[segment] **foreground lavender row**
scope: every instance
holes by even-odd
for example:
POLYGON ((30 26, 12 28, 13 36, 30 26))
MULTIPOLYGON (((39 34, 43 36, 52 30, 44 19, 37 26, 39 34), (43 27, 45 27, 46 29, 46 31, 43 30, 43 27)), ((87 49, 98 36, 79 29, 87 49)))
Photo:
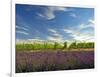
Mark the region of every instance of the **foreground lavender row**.
POLYGON ((48 50, 47 52, 41 52, 43 51, 39 52, 16 52, 16 73, 32 72, 47 71, 63 70, 79 69, 83 69, 94 68, 94 51, 80 51, 82 52, 76 51, 62 52, 63 51, 52 52, 48 50))

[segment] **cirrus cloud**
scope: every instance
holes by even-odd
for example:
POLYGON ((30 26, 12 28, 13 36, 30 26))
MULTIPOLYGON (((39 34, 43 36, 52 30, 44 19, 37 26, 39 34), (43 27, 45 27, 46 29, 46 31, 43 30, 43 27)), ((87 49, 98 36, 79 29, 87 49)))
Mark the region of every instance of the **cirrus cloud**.
POLYGON ((77 18, 78 16, 74 13, 71 13, 68 15, 74 18, 77 18))
POLYGON ((25 35, 29 35, 30 34, 24 31, 16 31, 16 33, 25 35))
POLYGON ((60 7, 56 6, 51 6, 53 7, 49 7, 45 8, 44 13, 38 13, 39 16, 44 18, 48 20, 54 19, 56 17, 55 14, 56 11, 72 11, 72 9, 67 8, 59 6, 60 7))
POLYGON ((28 28, 23 27, 16 25, 16 28, 19 29, 23 30, 28 31, 28 28))
POLYGON ((47 39, 53 41, 62 42, 63 40, 62 35, 60 33, 59 34, 57 30, 53 29, 48 29, 48 30, 50 34, 51 35, 47 37, 47 39))
POLYGON ((86 24, 88 23, 80 24, 80 25, 76 27, 72 27, 64 29, 63 30, 65 33, 70 34, 68 35, 74 37, 72 39, 76 40, 85 41, 94 41, 94 25, 91 21, 91 24, 89 20, 88 22, 90 23, 86 24), (92 28, 93 29, 92 32, 88 29, 91 29, 92 28), (83 30, 86 29, 85 31, 83 30))
POLYGON ((16 25, 16 29, 18 29, 16 32, 16 33, 25 35, 29 35, 28 31, 30 31, 26 28, 21 26, 16 25))

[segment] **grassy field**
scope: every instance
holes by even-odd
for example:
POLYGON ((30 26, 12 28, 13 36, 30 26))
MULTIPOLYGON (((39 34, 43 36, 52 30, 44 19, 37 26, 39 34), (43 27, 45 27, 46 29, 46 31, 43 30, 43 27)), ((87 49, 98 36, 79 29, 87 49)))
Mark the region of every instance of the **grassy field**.
POLYGON ((47 71, 64 70, 81 69, 95 68, 94 67, 94 43, 92 42, 73 42, 70 44, 69 44, 66 42, 65 42, 61 44, 56 42, 52 43, 47 43, 48 42, 44 43, 16 43, 16 73, 32 72, 47 71))

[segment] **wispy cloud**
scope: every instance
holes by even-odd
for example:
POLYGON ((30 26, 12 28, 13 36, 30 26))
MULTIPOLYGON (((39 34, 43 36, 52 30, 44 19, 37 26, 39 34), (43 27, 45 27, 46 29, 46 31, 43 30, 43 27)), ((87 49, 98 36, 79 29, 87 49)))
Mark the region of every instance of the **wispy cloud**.
POLYGON ((15 31, 17 32, 16 33, 25 35, 29 35, 28 30, 29 32, 29 29, 23 26, 20 26, 16 25, 16 29, 20 29, 15 31))
POLYGON ((58 30, 52 29, 48 29, 48 30, 52 37, 56 38, 60 38, 62 36, 56 31, 58 30))
POLYGON ((73 31, 68 29, 63 29, 64 32, 69 33, 73 33, 73 31))
POLYGON ((62 42, 63 40, 62 35, 57 32, 59 31, 52 29, 48 29, 49 33, 51 33, 51 35, 47 37, 47 39, 53 41, 62 42))
POLYGON ((71 40, 72 39, 80 41, 89 41, 94 39, 94 36, 88 33, 79 31, 77 30, 69 29, 71 30, 67 29, 63 30, 67 33, 69 33, 69 36, 72 36, 71 40))
POLYGON ((33 38, 34 39, 29 39, 27 40, 31 42, 32 41, 39 42, 44 41, 44 40, 33 38))
POLYGON ((53 29, 48 29, 48 31, 53 33, 57 33, 57 31, 53 29))
POLYGON ((72 9, 67 8, 63 7, 54 6, 50 7, 45 8, 44 13, 38 13, 39 16, 44 18, 48 20, 54 19, 56 16, 55 15, 55 11, 71 11, 72 9))
POLYGON ((16 25, 16 28, 19 29, 27 31, 29 31, 28 28, 16 25))
POLYGON ((16 31, 16 33, 25 35, 29 35, 29 33, 24 31, 16 31))
POLYGON ((92 24, 80 24, 79 27, 80 30, 88 28, 94 28, 94 25, 92 24))
POLYGON ((75 18, 79 17, 74 13, 70 13, 69 15, 74 18, 75 18))
POLYGON ((61 37, 57 38, 50 36, 48 36, 47 39, 52 41, 59 42, 63 42, 64 41, 61 37))
POLYGON ((88 21, 93 24, 95 24, 95 21, 91 19, 88 21))
MULTIPOLYGON (((92 23, 86 24, 88 23, 84 24, 86 23, 82 24, 80 24, 80 25, 74 28, 69 28, 63 29, 64 32, 70 34, 68 35, 74 37, 72 39, 76 40, 85 41, 93 41, 94 39, 94 31, 92 33, 89 29, 88 31, 89 28, 93 28, 94 29, 94 25, 92 23), (81 31, 84 29, 86 29, 85 31, 81 31), (75 29, 76 28, 78 29, 75 29)), ((89 21, 88 20, 88 22, 89 22, 89 21)))
POLYGON ((80 24, 79 27, 81 29, 90 28, 94 28, 94 20, 89 19, 88 22, 89 23, 84 24, 80 24))

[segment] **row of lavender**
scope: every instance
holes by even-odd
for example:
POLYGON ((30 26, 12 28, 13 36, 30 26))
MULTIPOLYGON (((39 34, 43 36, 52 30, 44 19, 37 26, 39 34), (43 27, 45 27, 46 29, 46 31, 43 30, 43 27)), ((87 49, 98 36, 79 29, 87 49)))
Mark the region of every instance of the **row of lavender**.
POLYGON ((51 52, 49 49, 48 52, 16 52, 16 73, 31 72, 47 71, 61 70, 65 70, 78 69, 93 68, 94 68, 94 51, 85 51, 79 52, 77 51, 73 52, 75 51, 67 52, 58 51, 56 52, 51 52))

